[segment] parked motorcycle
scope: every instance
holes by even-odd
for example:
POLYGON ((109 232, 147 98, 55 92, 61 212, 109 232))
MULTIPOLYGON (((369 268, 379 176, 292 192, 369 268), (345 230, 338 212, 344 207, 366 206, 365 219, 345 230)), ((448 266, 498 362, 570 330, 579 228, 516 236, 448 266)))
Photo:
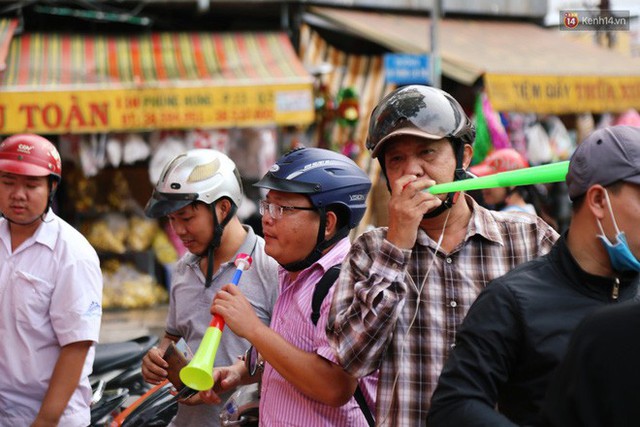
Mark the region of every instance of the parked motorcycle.
POLYGON ((234 393, 227 399, 220 414, 221 426, 226 427, 237 426, 254 427, 258 427, 259 404, 260 394, 260 383, 254 383, 247 385, 238 387, 234 393))
MULTIPOLYGON (((198 392, 185 386, 177 378, 173 378, 173 385, 168 379, 153 387, 149 386, 147 392, 140 396, 127 406, 127 408, 117 415, 110 424, 110 427, 160 427, 167 426, 176 414, 180 400, 187 398, 198 392), (175 389, 174 384, 178 384, 179 391, 175 389)), ((182 366, 186 366, 186 356, 190 353, 183 339, 176 343, 171 343, 165 353, 164 358, 170 365, 175 364, 173 369, 169 367, 169 378, 172 378, 172 373, 177 374, 182 366)))
POLYGON ((113 418, 125 408, 130 400, 145 393, 150 387, 142 378, 141 367, 142 358, 152 347, 158 344, 159 340, 156 336, 147 335, 127 341, 111 343, 100 343, 96 345, 96 350, 92 373, 90 379, 93 394, 91 408, 91 426, 107 426, 113 418))

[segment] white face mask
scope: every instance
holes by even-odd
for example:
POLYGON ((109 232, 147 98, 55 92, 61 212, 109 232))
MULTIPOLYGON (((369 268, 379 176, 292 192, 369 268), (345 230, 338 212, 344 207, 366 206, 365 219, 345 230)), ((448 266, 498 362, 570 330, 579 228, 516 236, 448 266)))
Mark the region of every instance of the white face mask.
POLYGON ((596 219, 601 234, 597 235, 603 244, 607 252, 613 269, 617 271, 633 271, 640 272, 640 262, 632 253, 628 245, 626 238, 625 233, 620 231, 614 216, 607 190, 605 190, 605 195, 607 202, 609 212, 616 231, 616 242, 612 243, 606 236, 602 226, 600 220, 596 219))

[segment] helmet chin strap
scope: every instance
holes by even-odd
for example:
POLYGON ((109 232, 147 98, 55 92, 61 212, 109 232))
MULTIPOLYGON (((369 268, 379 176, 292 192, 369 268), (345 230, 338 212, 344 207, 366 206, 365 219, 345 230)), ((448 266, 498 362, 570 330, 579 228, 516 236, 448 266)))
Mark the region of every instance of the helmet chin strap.
POLYGON ((45 218, 48 211, 48 207, 47 206, 47 210, 33 220, 29 222, 23 223, 12 220, 4 214, 0 213, 0 217, 4 217, 9 223, 14 224, 21 226, 28 226, 33 224, 38 221, 40 221, 44 222, 44 218, 45 218))
MULTIPOLYGON (((439 215, 448 209, 449 209, 456 203, 460 193, 458 192, 450 192, 445 199, 441 205, 435 209, 423 215, 423 219, 433 218, 439 215)), ((456 168, 454 176, 454 181, 462 180, 467 178, 466 171, 461 168, 456 168)))
POLYGON ((323 255, 325 250, 349 234, 349 229, 348 224, 339 229, 333 237, 326 241, 324 237, 326 226, 326 210, 323 208, 319 208, 320 216, 320 224, 316 241, 316 245, 310 254, 302 260, 286 264, 280 264, 284 269, 290 272, 296 272, 307 268, 320 259, 323 255))
MULTIPOLYGON (((456 168, 454 172, 454 176, 453 181, 463 180, 469 178, 463 167, 464 143, 460 141, 450 141, 454 150, 456 158, 456 168)), ((447 196, 441 205, 437 208, 424 214, 422 219, 428 219, 436 217, 452 207, 456 203, 460 193, 458 192, 452 192, 447 194, 447 196)))
MULTIPOLYGON (((232 201, 231 207, 229 212, 222 222, 219 223, 217 217, 215 209, 217 202, 218 201, 211 203, 210 208, 212 212, 214 229, 213 233, 213 237, 207 249, 206 258, 207 256, 207 271, 205 277, 205 288, 209 288, 212 283, 214 260, 214 252, 220 245, 223 232, 225 227, 237 211, 237 207, 232 201)), ((200 254, 201 257, 204 254, 200 254)))

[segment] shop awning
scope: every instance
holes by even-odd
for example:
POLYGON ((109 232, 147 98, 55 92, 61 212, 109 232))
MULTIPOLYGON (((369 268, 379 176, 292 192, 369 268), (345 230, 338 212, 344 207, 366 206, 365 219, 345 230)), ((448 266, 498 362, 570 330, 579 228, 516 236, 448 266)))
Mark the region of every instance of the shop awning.
POLYGON ((0 72, 4 71, 6 67, 6 58, 12 38, 18 23, 17 19, 0 19, 0 72))
POLYGON ((159 33, 140 36, 86 36, 37 33, 15 37, 11 43, 5 72, 0 76, 0 132, 83 133, 132 130, 307 124, 313 121, 312 78, 299 61, 285 33, 159 33))
POLYGON ((330 64, 332 71, 321 78, 331 96, 335 97, 341 89, 350 88, 354 89, 358 97, 360 117, 355 127, 341 126, 334 120, 328 128, 324 129, 316 128, 315 141, 327 139, 335 150, 342 150, 350 139, 357 143, 361 155, 366 152, 365 143, 370 113, 381 98, 390 91, 392 86, 385 84, 383 59, 381 56, 348 54, 335 48, 328 43, 307 25, 302 25, 300 33, 300 57, 304 64, 309 68, 317 67, 323 64, 330 64), (323 129, 327 135, 319 134, 323 129))
MULTIPOLYGON (((443 19, 440 24, 441 69, 443 74, 466 85, 471 85, 482 78, 493 106, 500 111, 516 111, 541 113, 618 112, 633 108, 640 109, 640 59, 625 56, 617 52, 571 40, 558 29, 544 29, 533 24, 518 22, 443 19)), ((430 19, 421 17, 314 7, 311 12, 342 26, 343 30, 370 39, 394 51, 410 53, 427 53, 430 49, 430 19)))

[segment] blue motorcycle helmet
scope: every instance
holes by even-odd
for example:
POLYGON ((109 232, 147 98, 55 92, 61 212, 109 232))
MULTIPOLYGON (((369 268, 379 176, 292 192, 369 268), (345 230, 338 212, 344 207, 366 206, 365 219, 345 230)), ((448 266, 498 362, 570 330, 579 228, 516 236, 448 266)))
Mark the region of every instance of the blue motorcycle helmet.
POLYGON ((366 199, 371 187, 371 182, 367 174, 354 162, 346 156, 326 149, 301 147, 288 152, 275 163, 260 181, 253 185, 256 187, 290 193, 305 194, 310 200, 312 205, 320 215, 320 223, 316 245, 313 251, 302 260, 282 266, 289 271, 299 271, 308 267, 321 258, 324 251, 341 239, 347 236, 350 230, 356 227, 363 217, 366 209, 366 199), (335 235, 328 240, 324 239, 327 211, 334 211, 338 218, 339 227, 335 235))

